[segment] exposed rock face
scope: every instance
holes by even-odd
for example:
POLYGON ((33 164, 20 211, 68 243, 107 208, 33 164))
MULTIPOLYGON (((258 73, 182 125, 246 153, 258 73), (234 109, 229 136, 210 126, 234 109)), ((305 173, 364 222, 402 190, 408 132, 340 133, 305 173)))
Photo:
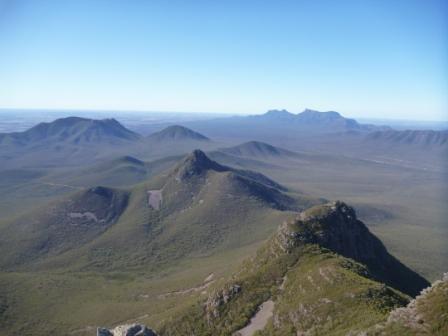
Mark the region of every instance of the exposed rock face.
POLYGON ((158 336, 153 330, 149 329, 145 326, 140 324, 132 324, 130 325, 122 325, 110 330, 105 328, 97 328, 97 336, 158 336))
POLYGON ((291 223, 285 223, 280 227, 279 234, 279 240, 285 249, 288 249, 302 243, 314 243, 325 247, 335 252, 354 259, 361 261, 375 258, 375 249, 379 248, 375 245, 379 242, 373 239, 370 233, 365 225, 357 219, 354 209, 342 202, 336 201, 325 205, 314 207, 299 214, 295 221, 291 223))
POLYGON ((417 295, 421 289, 426 287, 430 284, 423 278, 405 266, 391 255, 388 252, 380 240, 369 231, 365 224, 358 220, 354 209, 342 202, 338 201, 313 207, 299 214, 293 222, 285 222, 279 229, 277 239, 280 246, 283 250, 288 251, 299 245, 307 243, 317 244, 339 254, 367 265, 369 269, 379 280, 412 296, 417 295))
POLYGON ((207 320, 210 321, 211 319, 219 317, 219 307, 220 307, 227 303, 233 298, 241 292, 241 286, 237 284, 233 284, 217 292, 211 294, 208 298, 205 304, 205 309, 207 320))

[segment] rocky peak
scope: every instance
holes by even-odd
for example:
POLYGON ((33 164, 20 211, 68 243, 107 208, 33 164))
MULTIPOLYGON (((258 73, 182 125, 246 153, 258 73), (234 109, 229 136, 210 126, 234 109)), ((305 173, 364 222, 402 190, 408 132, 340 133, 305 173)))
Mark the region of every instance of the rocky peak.
POLYGON ((182 163, 178 166, 177 171, 177 177, 182 180, 189 177, 196 176, 203 174, 206 170, 224 171, 228 171, 229 169, 208 158, 205 153, 200 150, 196 149, 184 159, 182 163))
POLYGON ((285 250, 306 243, 318 244, 331 250, 354 259, 363 259, 371 257, 372 250, 366 245, 368 241, 361 241, 363 237, 369 233, 364 224, 358 220, 354 209, 342 202, 338 201, 316 206, 300 213, 293 221, 284 223, 279 230, 279 240, 285 250))
POLYGON ((336 201, 308 209, 301 213, 293 220, 282 224, 278 230, 277 241, 281 249, 288 253, 297 247, 306 244, 317 244, 338 254, 355 260, 366 265, 374 276, 379 280, 408 294, 413 296, 429 284, 426 280, 408 268, 390 254, 380 240, 370 232, 364 223, 357 219, 355 209, 340 201, 336 201))

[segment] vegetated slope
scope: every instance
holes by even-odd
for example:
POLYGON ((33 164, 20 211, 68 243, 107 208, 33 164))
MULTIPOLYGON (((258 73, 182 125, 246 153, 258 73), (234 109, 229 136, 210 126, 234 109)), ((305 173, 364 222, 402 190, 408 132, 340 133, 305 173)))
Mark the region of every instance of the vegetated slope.
POLYGON ((424 289, 420 294, 405 307, 396 309, 391 312, 386 322, 375 326, 366 335, 407 335, 411 336, 424 335, 443 336, 448 334, 448 273, 445 273, 442 280, 438 280, 429 287, 424 289))
POLYGON ((129 193, 123 191, 101 187, 97 187, 78 192, 60 201, 52 203, 38 210, 20 217, 5 227, 2 231, 0 241, 0 251, 2 251, 0 260, 2 268, 8 268, 18 265, 24 265, 29 264, 38 259, 58 254, 82 246, 102 234, 116 222, 126 207, 128 202, 129 193))
POLYGON ((151 141, 157 142, 176 141, 183 141, 187 140, 194 141, 210 141, 210 139, 203 135, 188 128, 181 126, 177 125, 173 125, 166 128, 158 132, 151 134, 146 138, 151 141))
POLYGON ((357 334, 386 319, 390 311, 407 303, 409 297, 398 290, 411 294, 427 285, 426 281, 417 274, 406 268, 389 255, 377 238, 370 233, 363 223, 357 220, 353 209, 340 201, 315 207, 301 214, 296 220, 283 222, 276 235, 262 247, 254 258, 247 261, 240 271, 223 284, 217 285, 206 300, 200 301, 181 314, 157 326, 160 335, 182 335, 194 333, 200 335, 232 335, 247 325, 263 303, 273 305, 272 317, 265 321, 259 335, 338 335, 357 334), (399 267, 398 274, 385 275, 377 263, 384 263, 384 267, 399 267), (382 283, 380 279, 386 280, 388 284, 394 284, 398 288, 382 283), (377 259, 372 265, 372 258, 377 259))
MULTIPOLYGON (((36 227, 40 227, 38 236, 33 238, 33 246, 26 245, 23 251, 19 246, 14 251, 15 255, 27 255, 41 246, 43 251, 35 253, 36 265, 40 268, 69 266, 86 269, 121 270, 144 267, 148 271, 167 265, 180 258, 189 255, 211 254, 216 248, 237 247, 263 239, 271 232, 273 222, 291 214, 288 210, 297 210, 308 206, 317 201, 303 196, 295 198, 287 193, 285 188, 261 174, 249 171, 237 170, 219 164, 209 159, 203 152, 196 150, 183 160, 170 172, 136 186, 129 191, 129 201, 117 220, 108 222, 107 230, 95 233, 103 233, 90 240, 80 238, 76 246, 64 241, 75 239, 71 232, 59 218, 67 206, 71 213, 95 213, 94 209, 78 209, 68 198, 49 212, 57 215, 44 217, 39 222, 40 226, 28 225, 16 222, 11 224, 2 236, 6 242, 11 237, 18 241, 23 234, 32 235, 36 227), (49 249, 46 237, 56 235, 64 248, 49 249), (151 197, 157 197, 161 202, 160 207, 155 207, 151 197)), ((25 258, 8 258, 3 264, 9 267, 19 266, 29 261, 25 258), (12 264, 15 259, 17 265, 12 264)), ((105 217, 109 208, 104 206, 105 215, 95 215, 99 219, 105 217)), ((22 221, 37 216, 33 213, 27 217, 23 217, 22 221)))
POLYGON ((76 169, 49 176, 44 180, 76 186, 83 186, 100 185, 112 187, 129 187, 146 180, 172 167, 172 166, 184 156, 171 156, 156 160, 150 161, 142 161, 132 156, 126 155, 99 163, 90 166, 84 169, 76 169))
POLYGON ((276 147, 266 143, 257 141, 251 141, 233 147, 225 148, 220 148, 219 151, 228 154, 237 156, 241 156, 253 158, 261 158, 259 159, 268 158, 278 159, 285 158, 291 158, 298 157, 299 154, 282 148, 276 147))

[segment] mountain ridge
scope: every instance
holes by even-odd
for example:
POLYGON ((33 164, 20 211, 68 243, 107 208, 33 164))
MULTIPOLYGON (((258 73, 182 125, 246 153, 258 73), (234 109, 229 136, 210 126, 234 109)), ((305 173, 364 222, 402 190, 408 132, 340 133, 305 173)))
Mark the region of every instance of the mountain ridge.
MULTIPOLYGON (((333 241, 327 241, 328 235, 336 227, 347 233, 346 242, 364 237, 348 227, 353 225, 368 231, 364 224, 357 220, 354 210, 342 202, 332 202, 323 205, 319 205, 303 212, 293 222, 286 222, 279 226, 278 231, 260 248, 255 256, 244 262, 239 271, 210 290, 206 299, 201 299, 170 320, 157 324, 160 335, 178 336, 193 332, 205 335, 247 335, 242 331, 252 324, 254 317, 269 304, 270 310, 267 314, 264 322, 253 326, 253 331, 258 330, 259 335, 268 336, 317 334, 336 335, 359 334, 377 324, 385 321, 391 311, 408 303, 410 297, 379 281, 375 269, 338 253, 343 245, 338 234, 333 241)), ((355 251, 364 247, 358 246, 350 246, 355 251)), ((409 271, 411 276, 408 280, 413 281, 413 272, 409 271)), ((368 253, 368 247, 363 250, 368 253)))

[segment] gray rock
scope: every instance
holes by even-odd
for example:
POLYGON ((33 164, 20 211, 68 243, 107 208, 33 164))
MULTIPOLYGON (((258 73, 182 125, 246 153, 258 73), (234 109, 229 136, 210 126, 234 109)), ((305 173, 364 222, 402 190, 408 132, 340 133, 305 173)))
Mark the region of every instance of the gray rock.
POLYGON ((139 324, 131 324, 129 325, 124 325, 118 326, 111 330, 104 328, 97 328, 97 336, 157 336, 157 334, 152 330, 143 325, 139 324))

